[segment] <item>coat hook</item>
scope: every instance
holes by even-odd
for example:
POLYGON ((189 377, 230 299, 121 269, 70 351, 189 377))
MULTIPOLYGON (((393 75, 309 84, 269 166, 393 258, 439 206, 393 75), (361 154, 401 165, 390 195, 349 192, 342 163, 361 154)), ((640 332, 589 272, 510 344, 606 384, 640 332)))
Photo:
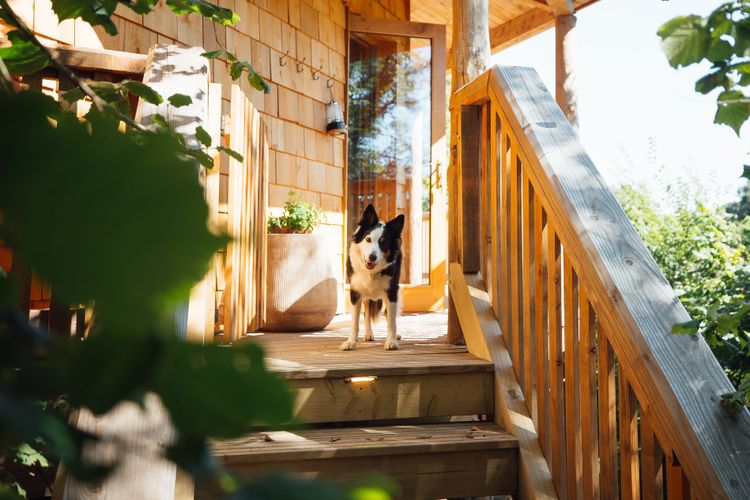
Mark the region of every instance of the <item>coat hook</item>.
POLYGON ((282 66, 286 66, 287 62, 286 63, 286 58, 289 54, 289 50, 287 50, 284 55, 282 55, 279 59, 279 65, 282 66))
POLYGON ((332 76, 328 79, 326 83, 326 87, 330 89, 331 88, 333 87, 333 82, 336 75, 335 72, 334 72, 332 76))
POLYGON ((306 58, 307 57, 303 57, 303 59, 296 64, 296 69, 297 73, 302 73, 304 70, 303 63, 305 62, 306 58))
POLYGON ((320 77, 320 71, 322 70, 323 66, 322 64, 319 69, 315 70, 312 70, 312 76, 313 80, 318 80, 320 77))

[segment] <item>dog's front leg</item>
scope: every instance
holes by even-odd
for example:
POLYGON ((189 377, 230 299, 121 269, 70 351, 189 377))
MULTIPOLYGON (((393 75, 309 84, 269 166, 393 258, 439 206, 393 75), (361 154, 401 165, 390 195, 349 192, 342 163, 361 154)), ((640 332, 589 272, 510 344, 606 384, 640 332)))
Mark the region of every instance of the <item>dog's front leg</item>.
POLYGON ((384 346, 386 350, 395 350, 399 348, 398 343, 399 336, 397 335, 396 328, 396 319, 398 312, 398 303, 388 301, 386 312, 387 320, 387 334, 384 346))
POLYGON ((351 331, 348 339, 341 344, 340 349, 345 351, 348 350, 353 350, 356 346, 358 338, 359 323, 360 315, 362 304, 362 299, 358 298, 355 302, 353 300, 352 323, 351 331))
POLYGON ((374 303, 370 300, 365 300, 363 305, 364 313, 364 339, 366 342, 370 342, 374 341, 374 338, 372 330, 372 311, 370 310, 374 303))

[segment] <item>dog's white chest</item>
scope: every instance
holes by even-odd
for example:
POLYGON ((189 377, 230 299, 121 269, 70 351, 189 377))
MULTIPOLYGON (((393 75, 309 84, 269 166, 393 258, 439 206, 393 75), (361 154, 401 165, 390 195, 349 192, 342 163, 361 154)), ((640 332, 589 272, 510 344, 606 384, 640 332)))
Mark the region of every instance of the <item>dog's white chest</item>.
POLYGON ((379 274, 372 275, 368 273, 356 272, 350 276, 350 284, 351 288, 360 294, 364 299, 376 299, 385 298, 390 279, 390 276, 383 276, 379 274))

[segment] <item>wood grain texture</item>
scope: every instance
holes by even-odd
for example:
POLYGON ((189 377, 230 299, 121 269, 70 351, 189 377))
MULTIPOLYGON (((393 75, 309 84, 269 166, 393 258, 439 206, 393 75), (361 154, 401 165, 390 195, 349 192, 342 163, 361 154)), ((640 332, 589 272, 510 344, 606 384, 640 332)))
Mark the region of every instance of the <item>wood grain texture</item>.
POLYGON ((620 427, 619 432, 620 455, 621 493, 623 499, 636 499, 640 498, 638 417, 637 401, 621 365, 618 377, 619 392, 618 396, 619 416, 620 427))
POLYGON ((597 413, 597 376, 596 319, 584 287, 580 286, 579 291, 580 323, 580 405, 582 456, 581 490, 583 498, 599 498, 599 455, 597 413))
POLYGON ((480 321, 473 304, 473 296, 477 293, 476 288, 470 289, 466 282, 466 278, 460 264, 451 262, 449 276, 449 290, 455 305, 457 314, 468 350, 476 356, 486 360, 492 359, 489 351, 487 345, 480 321))
MULTIPOLYGON (((443 497, 480 496, 496 494, 516 494, 518 467, 517 440, 497 426, 489 423, 453 423, 412 426, 361 427, 293 432, 265 432, 272 441, 267 441, 263 435, 256 435, 240 440, 215 444, 216 453, 235 471, 252 476, 269 472, 280 467, 287 471, 305 476, 337 482, 351 481, 368 474, 380 474, 388 476, 397 482, 401 491, 395 498, 404 499, 425 499, 443 497)), ((215 485, 198 483, 196 498, 213 499, 219 491, 215 485)))
POLYGON ((600 456, 600 489, 602 498, 613 498, 617 496, 619 491, 618 487, 617 430, 617 415, 615 359, 606 331, 601 323, 598 323, 598 420, 600 456))
POLYGON ((664 497, 664 481, 663 452, 659 443, 653 431, 653 427, 651 424, 651 417, 642 410, 640 422, 641 452, 641 464, 642 494, 644 500, 662 500, 664 497))
POLYGON ((482 158, 482 126, 482 106, 463 106, 461 110, 461 122, 460 171, 458 191, 461 195, 459 200, 460 256, 463 272, 479 272, 481 261, 481 234, 478 215, 480 213, 481 201, 480 193, 482 158))
POLYGON ((609 326, 609 339, 619 359, 632 374, 631 383, 639 400, 652 408, 657 434, 682 456, 686 475, 696 481, 693 490, 701 497, 750 497, 750 477, 745 472, 750 466, 750 455, 742 451, 750 448, 750 413, 743 410, 736 421, 727 420, 718 402, 720 395, 731 390, 731 385, 703 339, 670 334, 672 325, 689 317, 594 165, 579 143, 576 135, 533 69, 525 68, 496 68, 492 70, 491 88, 512 120, 510 124, 530 162, 530 175, 549 205, 548 209, 555 220, 566 249, 580 266, 580 275, 586 277, 589 293, 597 305, 597 314, 609 326))
POLYGON ((147 56, 141 54, 103 49, 57 45, 50 48, 51 53, 61 62, 72 69, 104 71, 112 73, 130 75, 139 75, 145 72, 147 56))

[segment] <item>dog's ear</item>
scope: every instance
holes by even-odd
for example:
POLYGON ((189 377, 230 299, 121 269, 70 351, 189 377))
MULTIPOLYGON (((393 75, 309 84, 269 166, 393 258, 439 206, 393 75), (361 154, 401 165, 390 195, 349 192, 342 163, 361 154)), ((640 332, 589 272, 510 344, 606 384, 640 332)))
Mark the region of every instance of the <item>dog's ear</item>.
POLYGON ((375 209, 371 203, 366 208, 362 216, 359 226, 364 229, 372 227, 378 224, 379 220, 378 216, 375 209))
POLYGON ((404 226, 405 218, 403 214, 401 214, 391 220, 387 224, 388 227, 392 229, 395 234, 399 235, 402 231, 404 226))

